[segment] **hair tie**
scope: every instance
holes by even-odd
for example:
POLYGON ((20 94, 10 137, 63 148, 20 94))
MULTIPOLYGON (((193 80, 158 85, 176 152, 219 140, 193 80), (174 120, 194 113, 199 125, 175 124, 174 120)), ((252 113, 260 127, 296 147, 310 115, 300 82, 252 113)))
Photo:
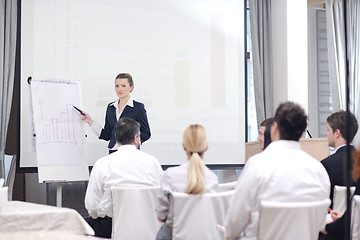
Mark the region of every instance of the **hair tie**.
POLYGON ((195 154, 195 153, 199 155, 200 156, 204 153, 202 152, 190 152, 191 155, 195 154))

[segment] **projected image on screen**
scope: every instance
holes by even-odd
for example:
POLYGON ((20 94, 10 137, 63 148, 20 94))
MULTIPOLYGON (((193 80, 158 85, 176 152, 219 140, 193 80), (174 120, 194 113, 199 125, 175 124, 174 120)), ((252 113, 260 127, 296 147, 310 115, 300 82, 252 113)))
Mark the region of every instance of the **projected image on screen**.
MULTIPOLYGON (((22 79, 32 76, 49 79, 63 79, 81 82, 83 108, 96 121, 103 125, 107 103, 117 99, 114 89, 114 81, 117 74, 123 72, 129 72, 134 77, 134 90, 131 94, 134 100, 144 103, 147 112, 152 135, 150 139, 142 145, 141 149, 156 156, 162 164, 179 164, 187 159, 182 147, 182 133, 188 125, 198 123, 205 127, 209 135, 209 148, 204 159, 206 163, 229 164, 244 163, 244 129, 243 28, 243 1, 235 0, 182 1, 170 0, 143 1, 123 0, 62 1, 58 0, 31 0, 22 2, 22 79)), ((100 157, 107 154, 107 143, 100 140, 88 129, 87 149, 90 166, 100 157)), ((30 131, 27 123, 22 121, 21 132, 26 135, 30 131)), ((22 86, 22 95, 27 93, 25 86, 22 86)), ((27 113, 23 109, 22 118, 27 113)), ((27 165, 33 165, 29 159, 27 165)))

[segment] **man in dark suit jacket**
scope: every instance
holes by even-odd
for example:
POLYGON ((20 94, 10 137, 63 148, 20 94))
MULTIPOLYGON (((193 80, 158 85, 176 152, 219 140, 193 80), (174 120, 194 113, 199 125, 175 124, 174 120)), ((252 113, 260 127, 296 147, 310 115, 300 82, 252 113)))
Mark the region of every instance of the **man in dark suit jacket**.
MULTIPOLYGON (((346 148, 347 140, 346 131, 346 127, 349 127, 349 139, 351 143, 358 130, 358 124, 356 119, 354 115, 350 112, 350 124, 346 126, 346 111, 340 111, 335 113, 334 113, 327 118, 327 130, 326 135, 328 139, 328 143, 329 147, 335 148, 335 153, 321 161, 328 173, 331 182, 330 197, 331 201, 333 200, 334 188, 335 185, 346 186, 346 174, 345 176, 346 169, 344 169, 344 161, 346 161, 347 153, 346 148)), ((351 157, 351 168, 353 164, 353 159, 351 157)), ((351 146, 351 153, 355 147, 351 146)), ((332 203, 330 207, 332 208, 332 203)), ((354 185, 354 183, 351 184, 354 185)))

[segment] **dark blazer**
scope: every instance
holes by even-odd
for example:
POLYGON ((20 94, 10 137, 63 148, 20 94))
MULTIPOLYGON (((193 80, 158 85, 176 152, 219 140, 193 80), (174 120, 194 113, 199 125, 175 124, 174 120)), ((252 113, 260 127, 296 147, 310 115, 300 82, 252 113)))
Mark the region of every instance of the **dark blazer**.
MULTIPOLYGON (((334 154, 329 156, 323 160, 321 162, 325 168, 329 176, 331 185, 330 194, 330 198, 333 202, 334 186, 337 185, 342 186, 346 186, 346 178, 344 166, 344 162, 346 159, 346 146, 344 146, 340 148, 334 154)), ((350 166, 351 164, 351 170, 353 166, 353 160, 352 153, 355 147, 351 146, 350 145, 351 151, 351 161, 350 166)), ((353 180, 351 185, 355 185, 354 184, 353 180)), ((330 207, 332 208, 332 202, 330 207)))
MULTIPOLYGON (((151 135, 150 128, 148 122, 146 111, 144 107, 144 104, 133 100, 133 107, 126 105, 120 117, 121 118, 127 117, 132 119, 136 121, 140 124, 140 133, 141 131, 140 137, 142 143, 149 139, 151 135)), ((102 140, 110 141, 108 145, 109 149, 113 148, 116 142, 114 131, 114 128, 117 121, 116 116, 116 108, 112 105, 114 102, 108 104, 106 112, 105 125, 101 132, 99 139, 104 139, 102 140)))

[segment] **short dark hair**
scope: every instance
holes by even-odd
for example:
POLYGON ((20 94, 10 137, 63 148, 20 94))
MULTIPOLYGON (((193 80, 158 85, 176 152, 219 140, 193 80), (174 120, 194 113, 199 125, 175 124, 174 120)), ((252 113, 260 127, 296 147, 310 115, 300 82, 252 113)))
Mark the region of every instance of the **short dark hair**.
POLYGON ((260 125, 261 126, 265 126, 265 128, 267 128, 271 127, 272 123, 273 125, 274 119, 273 117, 269 118, 268 118, 263 121, 260 125))
POLYGON ((280 104, 276 111, 275 115, 274 120, 277 124, 280 132, 280 139, 285 140, 294 140, 298 141, 305 130, 307 126, 307 116, 303 108, 299 105, 295 103, 291 102, 287 102, 280 104))
POLYGON ((346 140, 347 140, 347 134, 346 127, 349 127, 349 139, 351 143, 357 133, 358 127, 358 123, 354 115, 350 112, 349 111, 349 115, 350 125, 347 126, 346 121, 346 112, 342 110, 332 114, 327 118, 327 122, 334 132, 338 129, 339 129, 342 137, 346 140))
POLYGON ((264 137, 264 151, 268 145, 272 142, 271 139, 271 127, 267 127, 265 128, 264 137))
POLYGON ((134 120, 129 118, 120 118, 115 125, 114 129, 115 133, 115 138, 118 143, 123 145, 130 144, 134 141, 134 137, 140 133, 140 124, 134 120))
POLYGON ((128 79, 129 86, 133 86, 134 84, 132 76, 128 73, 120 73, 120 75, 119 73, 115 79, 116 81, 116 79, 120 79, 124 78, 128 79))

